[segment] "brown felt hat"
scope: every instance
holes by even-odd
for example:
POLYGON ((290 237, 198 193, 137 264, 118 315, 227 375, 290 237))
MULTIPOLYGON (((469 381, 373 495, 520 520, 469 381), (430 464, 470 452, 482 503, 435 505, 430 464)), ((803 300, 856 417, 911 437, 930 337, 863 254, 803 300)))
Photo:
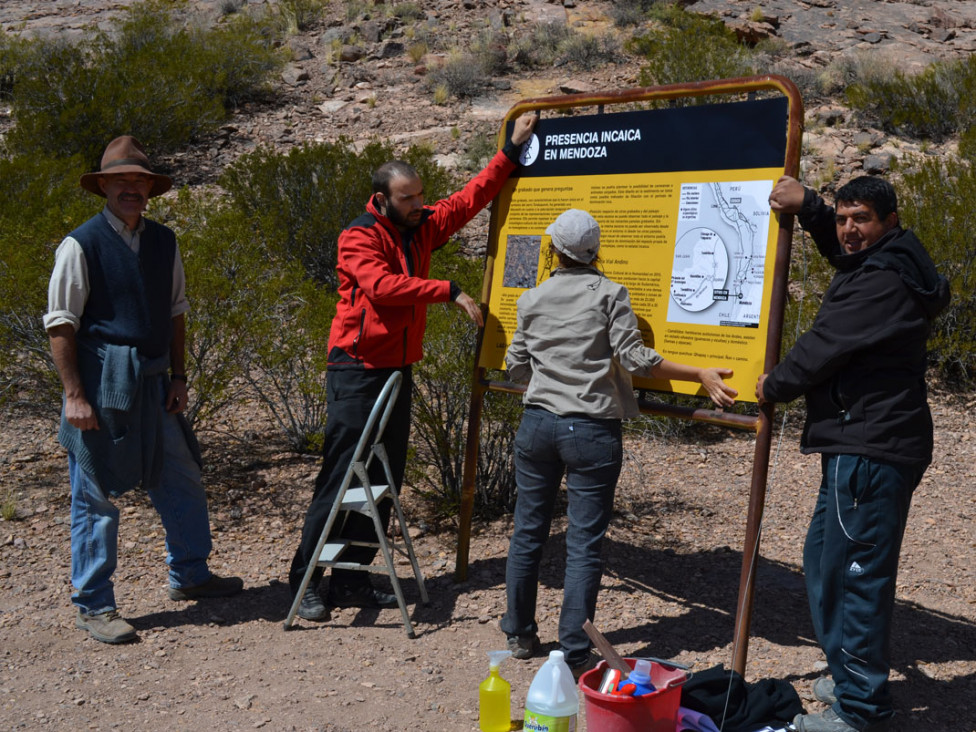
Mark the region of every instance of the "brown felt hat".
POLYGON ((150 198, 163 194, 172 187, 172 179, 166 175, 154 173, 142 146, 136 138, 127 135, 116 138, 109 143, 102 157, 100 171, 81 175, 80 185, 86 190, 97 195, 104 197, 98 181, 101 176, 130 173, 140 173, 153 177, 153 186, 149 194, 150 198))

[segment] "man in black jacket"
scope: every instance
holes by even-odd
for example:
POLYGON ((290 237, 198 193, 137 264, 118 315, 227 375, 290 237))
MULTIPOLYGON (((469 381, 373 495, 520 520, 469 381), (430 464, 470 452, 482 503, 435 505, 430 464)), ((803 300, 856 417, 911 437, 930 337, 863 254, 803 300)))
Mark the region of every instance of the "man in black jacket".
POLYGON ((808 410, 800 447, 804 453, 821 453, 823 478, 804 549, 804 570, 814 629, 828 661, 830 676, 814 683, 814 696, 831 707, 821 714, 798 715, 793 722, 799 732, 837 732, 886 730, 894 713, 889 690, 889 638, 899 554, 912 495, 932 457, 933 432, 925 385, 926 345, 933 319, 949 304, 948 285, 915 235, 899 226, 896 195, 891 185, 882 179, 866 176, 854 179, 836 193, 836 210, 790 176, 779 179, 769 198, 775 213, 794 213, 836 271, 813 324, 775 368, 759 378, 755 393, 760 402, 788 402, 804 394, 808 410))

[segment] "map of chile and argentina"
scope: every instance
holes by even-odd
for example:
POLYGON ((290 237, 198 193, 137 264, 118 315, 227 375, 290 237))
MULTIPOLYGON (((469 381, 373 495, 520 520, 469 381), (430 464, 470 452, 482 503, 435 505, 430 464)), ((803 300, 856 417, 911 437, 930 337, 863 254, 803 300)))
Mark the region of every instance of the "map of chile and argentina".
POLYGON ((723 326, 758 327, 760 321, 770 216, 768 198, 774 183, 770 180, 727 183, 687 183, 681 184, 672 270, 668 321, 723 326))

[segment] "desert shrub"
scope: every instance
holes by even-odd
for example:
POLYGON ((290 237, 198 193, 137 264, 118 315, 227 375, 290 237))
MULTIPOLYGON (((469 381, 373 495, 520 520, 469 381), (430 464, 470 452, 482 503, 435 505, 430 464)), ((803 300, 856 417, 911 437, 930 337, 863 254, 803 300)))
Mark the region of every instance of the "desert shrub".
POLYGON ((471 51, 483 73, 489 76, 504 74, 508 69, 507 49, 508 39, 504 33, 490 29, 479 34, 471 46, 471 51))
POLYGON ((423 60, 429 50, 426 42, 421 41, 417 41, 410 44, 407 48, 407 53, 409 57, 414 63, 418 63, 423 60))
POLYGON ((7 33, 5 29, 0 28, 0 100, 9 99, 12 95, 15 72, 21 52, 20 47, 22 42, 17 38, 7 33))
POLYGON ((968 128, 976 122, 976 55, 963 59, 933 63, 920 73, 911 75, 897 69, 864 79, 848 87, 847 98, 852 106, 890 132, 939 141, 968 128))
MULTIPOLYGON (((424 359, 414 367, 413 436, 416 452, 407 476, 434 514, 440 516, 455 515, 460 501, 474 353, 477 331, 456 308, 450 305, 437 305, 428 308, 428 325, 424 359)), ((486 397, 479 442, 479 456, 476 474, 477 510, 481 515, 496 515, 513 507, 515 494, 512 443, 521 410, 518 400, 499 394, 490 394, 486 397)), ((469 294, 479 292, 484 263, 462 258, 453 242, 435 255, 431 277, 455 280, 469 294)))
POLYGON ((327 333, 334 311, 335 297, 310 280, 299 262, 276 255, 255 232, 252 222, 231 206, 212 195, 191 196, 185 189, 174 203, 161 202, 155 213, 177 231, 187 277, 187 286, 191 309, 188 318, 187 352, 191 402, 186 412, 190 421, 215 428, 222 410, 232 403, 257 403, 266 409, 290 445, 300 452, 320 449, 326 399, 324 385, 327 333))
POLYGON ((461 99, 471 98, 480 94, 485 89, 485 77, 477 57, 469 53, 465 53, 455 49, 441 63, 430 67, 427 76, 429 86, 434 90, 444 85, 451 96, 461 99))
POLYGON ((612 20, 616 26, 621 27, 636 25, 647 19, 656 6, 667 5, 671 3, 667 0, 615 0, 611 5, 609 13, 612 20))
POLYGON ((224 16, 232 15, 238 12, 244 7, 246 0, 220 0, 218 4, 218 10, 221 15, 224 16))
POLYGON ((341 138, 335 142, 305 144, 291 148, 286 155, 265 147, 243 156, 230 166, 219 181, 230 192, 235 206, 255 227, 258 234, 272 251, 299 260, 312 278, 334 290, 338 284, 335 270, 338 236, 346 225, 361 214, 371 195, 371 173, 384 162, 399 157, 414 165, 424 181, 426 196, 432 201, 450 191, 450 177, 434 162, 432 150, 423 146, 413 146, 401 156, 388 143, 370 142, 357 154, 349 139, 341 138))
POLYGON ((940 272, 949 279, 953 298, 946 312, 936 321, 929 345, 931 361, 948 384, 964 387, 971 386, 976 375, 976 262, 973 256, 973 244, 970 223, 976 200, 976 173, 970 163, 950 156, 943 158, 925 158, 908 161, 909 169, 905 170, 899 192, 900 215, 904 225, 913 229, 928 250, 940 272))
POLYGON ((312 28, 320 21, 326 6, 325 0, 278 0, 274 12, 285 34, 292 35, 312 28))
POLYGON ((573 31, 563 22, 544 22, 531 25, 528 33, 520 33, 513 38, 511 45, 510 54, 515 62, 525 67, 544 67, 553 65, 559 58, 563 44, 573 35, 573 31))
POLYGON ((573 33, 560 46, 560 59, 573 68, 586 71, 592 70, 604 64, 616 61, 620 54, 620 49, 613 34, 594 35, 573 33))
POLYGON ((47 288, 57 245, 68 233, 98 210, 100 201, 80 188, 77 180, 87 167, 79 158, 57 160, 35 154, 0 159, 0 179, 3 183, 3 194, 0 198, 0 402, 5 400, 57 404, 60 387, 50 356, 48 341, 41 319, 47 308, 47 288))
POLYGON ((798 234, 794 234, 791 253, 788 293, 785 309, 781 343, 781 354, 786 354, 793 346, 800 335, 811 327, 818 311, 823 297, 835 271, 825 258, 820 255, 815 245, 808 235, 797 228, 798 234))
POLYGON ((16 124, 8 136, 8 145, 15 151, 46 149, 59 156, 81 155, 95 165, 107 141, 120 134, 135 134, 151 151, 170 151, 214 129, 227 115, 229 107, 261 92, 270 72, 280 64, 280 56, 253 20, 241 14, 211 30, 182 25, 176 18, 172 3, 153 0, 131 6, 110 32, 93 31, 74 45, 55 39, 35 39, 18 47, 13 65, 12 108, 16 124))
POLYGON ((391 8, 392 15, 398 18, 402 21, 418 20, 422 20, 426 18, 426 14, 420 4, 415 2, 399 2, 391 8))
POLYGON ((490 125, 477 125, 469 136, 466 142, 464 153, 461 159, 461 164, 465 171, 472 173, 476 173, 485 167, 498 150, 497 143, 497 130, 490 125))
MULTIPOLYGON (((752 54, 748 48, 737 41, 735 34, 717 19, 688 12, 672 6, 661 14, 662 27, 631 39, 628 49, 648 60, 640 73, 640 84, 645 85, 664 85, 743 76, 754 73, 752 54)), ((700 103, 709 99, 699 98, 679 103, 700 103)))

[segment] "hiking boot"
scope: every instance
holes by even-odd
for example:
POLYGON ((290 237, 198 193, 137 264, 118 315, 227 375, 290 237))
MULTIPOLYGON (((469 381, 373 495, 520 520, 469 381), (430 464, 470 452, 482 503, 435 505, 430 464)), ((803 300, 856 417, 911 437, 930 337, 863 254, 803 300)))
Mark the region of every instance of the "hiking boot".
POLYGON ((204 583, 192 587, 178 588, 170 588, 168 592, 170 599, 176 601, 186 601, 207 598, 220 598, 233 596, 241 592, 243 588, 243 579, 236 577, 220 577, 212 573, 210 578, 204 583))
POLYGON ((850 725, 844 720, 831 708, 822 713, 818 714, 797 715, 793 720, 793 724, 797 732, 858 732, 856 728, 850 725))
POLYGON ((541 646, 538 635, 534 634, 530 636, 507 635, 507 649, 512 652, 512 657, 518 659, 523 660, 531 658, 539 653, 541 646))
POLYGON ((115 609, 92 615, 86 614, 79 610, 76 619, 76 627, 88 631, 92 637, 101 642, 111 644, 125 643, 137 639, 136 629, 118 615, 115 609))
POLYGON ((828 705, 832 705, 836 702, 835 687, 835 683, 833 679, 829 677, 820 677, 813 682, 812 689, 813 696, 816 700, 828 705))
POLYGON ((371 584, 367 584, 351 587, 338 586, 330 582, 326 601, 328 605, 339 608, 349 608, 353 607, 371 609, 391 608, 399 606, 396 596, 373 588, 371 584))
POLYGON ((331 619, 331 613, 323 602, 318 592, 317 588, 308 587, 303 595, 297 612, 298 616, 306 620, 318 622, 324 622, 331 619))
POLYGON ((571 663, 567 655, 567 666, 568 664, 575 682, 578 682, 582 675, 596 666, 599 660, 592 652, 588 652, 587 655, 580 660, 575 660, 571 663))

